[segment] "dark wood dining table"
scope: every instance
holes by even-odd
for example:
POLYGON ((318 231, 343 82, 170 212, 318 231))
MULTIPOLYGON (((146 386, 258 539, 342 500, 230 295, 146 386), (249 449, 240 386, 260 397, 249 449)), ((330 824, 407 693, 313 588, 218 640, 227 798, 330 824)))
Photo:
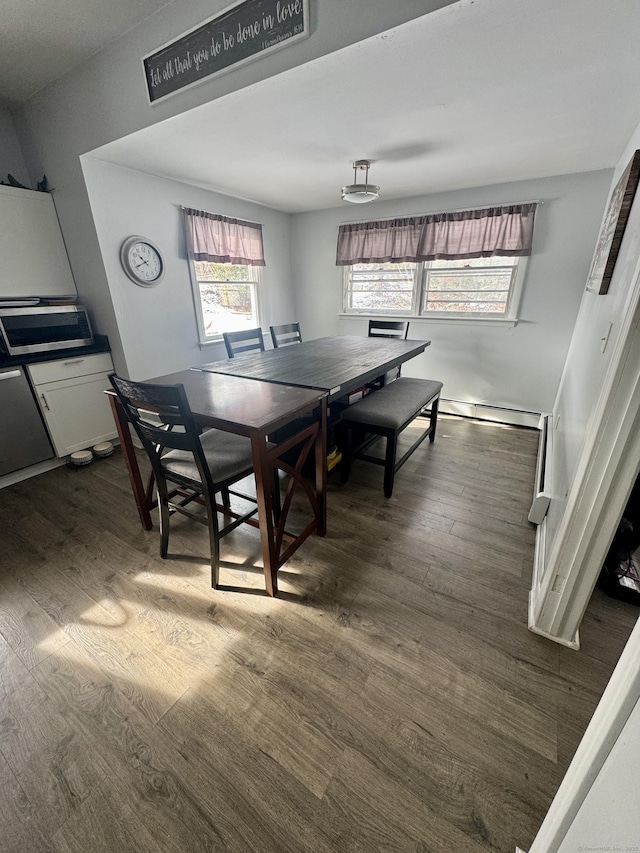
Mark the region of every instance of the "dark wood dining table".
POLYGON ((373 338, 357 336, 332 336, 306 341, 272 350, 247 353, 226 360, 205 364, 201 369, 207 372, 319 390, 327 393, 329 403, 345 396, 396 367, 422 353, 430 345, 431 341, 408 340, 389 338, 373 338))
MULTIPOLYGON (((159 384, 182 384, 196 421, 204 428, 214 428, 249 437, 251 443, 266 590, 269 595, 278 595, 278 570, 312 532, 324 537, 326 530, 326 395, 324 391, 217 374, 196 369, 191 369, 154 378, 147 381, 159 384), (306 496, 312 516, 297 534, 287 531, 287 520, 296 485, 306 496), (289 477, 278 520, 274 520, 271 488, 273 467, 284 471, 289 477), (311 482, 302 470, 308 457, 314 459, 315 482, 311 482), (272 440, 274 433, 291 424, 299 424, 276 444, 272 440), (298 461, 290 461, 292 450, 298 461)), ((126 466, 141 521, 145 530, 153 527, 150 511, 155 507, 152 478, 145 484, 142 478, 126 415, 118 399, 112 392, 108 392, 126 466)))
MULTIPOLYGON (((214 427, 251 438, 258 503, 258 513, 266 587, 269 595, 277 595, 277 571, 313 531, 322 537, 326 532, 326 481, 327 407, 421 353, 430 345, 429 341, 343 336, 316 339, 272 350, 243 354, 234 358, 147 380, 159 384, 183 383, 194 417, 204 427, 214 427), (306 493, 313 517, 298 535, 286 531, 287 516, 296 484, 306 493), (270 489, 271 473, 274 465, 290 476, 278 524, 274 522, 270 489), (310 482, 304 468, 313 451, 315 483, 310 482), (313 418, 303 417, 313 411, 313 418)), ((125 461, 141 521, 146 530, 152 527, 150 511, 155 505, 152 480, 145 487, 141 477, 127 419, 115 395, 109 394, 125 461)))

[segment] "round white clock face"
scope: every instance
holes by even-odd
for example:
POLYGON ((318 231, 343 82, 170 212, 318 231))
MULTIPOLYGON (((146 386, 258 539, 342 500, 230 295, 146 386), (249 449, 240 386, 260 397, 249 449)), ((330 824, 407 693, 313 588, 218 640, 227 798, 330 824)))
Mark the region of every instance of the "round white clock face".
POLYGON ((164 262, 159 249, 150 241, 140 237, 130 237, 123 244, 121 248, 121 260, 124 271, 135 282, 143 286, 152 286, 159 283, 164 274, 164 262))

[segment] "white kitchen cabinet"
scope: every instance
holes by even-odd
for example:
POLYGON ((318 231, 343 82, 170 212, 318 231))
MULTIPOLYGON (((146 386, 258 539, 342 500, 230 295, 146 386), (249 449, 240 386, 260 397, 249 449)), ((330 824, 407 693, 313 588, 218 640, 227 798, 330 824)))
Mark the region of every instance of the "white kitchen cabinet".
POLYGON ((109 353, 103 353, 45 362, 29 365, 28 369, 38 402, 57 456, 62 457, 74 452, 117 437, 115 425, 108 399, 104 392, 111 387, 107 377, 114 370, 109 353))
POLYGON ((41 297, 78 297, 53 201, 50 194, 0 185, 0 298, 41 297))

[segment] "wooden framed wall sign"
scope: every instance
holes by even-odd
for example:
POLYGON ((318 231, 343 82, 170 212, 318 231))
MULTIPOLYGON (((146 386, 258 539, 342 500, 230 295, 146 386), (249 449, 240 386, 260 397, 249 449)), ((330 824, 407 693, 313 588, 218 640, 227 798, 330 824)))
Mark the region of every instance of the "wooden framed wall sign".
POLYGON ((215 75, 279 49, 309 36, 308 0, 241 0, 142 59, 150 103, 154 103, 161 99, 215 75))
POLYGON ((612 192, 603 221, 587 282, 587 290, 603 295, 607 293, 634 198, 640 178, 640 150, 637 150, 612 192))

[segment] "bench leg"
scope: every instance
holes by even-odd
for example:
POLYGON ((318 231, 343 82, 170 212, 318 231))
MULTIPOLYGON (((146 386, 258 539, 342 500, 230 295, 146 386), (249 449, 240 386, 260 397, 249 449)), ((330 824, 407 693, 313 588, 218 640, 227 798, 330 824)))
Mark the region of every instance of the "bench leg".
POLYGON ((343 435, 343 444, 341 465, 340 472, 341 475, 340 480, 341 484, 345 484, 349 481, 351 466, 351 457, 353 440, 352 435, 352 431, 349 427, 342 425, 344 426, 343 435))
POLYGON ((390 498, 392 494, 394 482, 396 458, 398 433, 393 433, 387 436, 387 440, 385 457, 384 476, 384 493, 386 498, 390 498))
POLYGON ((429 437, 430 444, 434 442, 436 432, 438 411, 439 407, 439 397, 437 397, 432 403, 431 407, 430 424, 431 431, 429 437))

